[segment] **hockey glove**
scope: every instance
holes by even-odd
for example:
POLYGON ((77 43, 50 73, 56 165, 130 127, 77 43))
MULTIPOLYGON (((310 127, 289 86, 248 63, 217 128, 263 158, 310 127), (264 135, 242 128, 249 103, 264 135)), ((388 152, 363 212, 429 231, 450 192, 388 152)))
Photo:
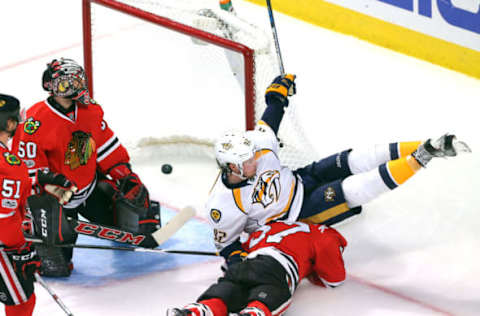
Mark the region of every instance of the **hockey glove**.
POLYGON ((38 184, 44 192, 46 192, 54 196, 58 201, 62 205, 63 205, 69 202, 72 196, 78 189, 75 184, 64 176, 63 174, 52 172, 47 169, 38 170, 36 175, 38 184))
POLYGON ((17 274, 20 273, 26 281, 27 280, 33 278, 33 274, 39 270, 41 263, 40 259, 35 250, 31 242, 26 242, 24 245, 18 248, 5 249, 12 263, 14 269, 17 274))
POLYGON ((148 191, 141 181, 139 177, 136 173, 132 172, 129 164, 125 163, 121 163, 116 165, 109 169, 108 173, 114 180, 118 182, 118 188, 121 194, 131 203, 135 206, 144 208, 148 209, 150 206, 150 202, 149 195, 148 191))
POLYGON ((265 100, 268 105, 274 104, 278 104, 284 107, 287 107, 289 103, 288 96, 292 96, 296 93, 296 89, 295 80, 296 76, 291 74, 287 74, 285 75, 276 77, 271 84, 267 89, 265 95, 265 100))

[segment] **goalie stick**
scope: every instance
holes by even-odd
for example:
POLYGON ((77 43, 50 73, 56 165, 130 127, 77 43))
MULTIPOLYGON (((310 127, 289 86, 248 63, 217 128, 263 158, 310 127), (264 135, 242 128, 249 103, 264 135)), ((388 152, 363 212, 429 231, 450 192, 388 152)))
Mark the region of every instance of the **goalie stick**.
POLYGON ((87 222, 71 218, 67 218, 76 233, 94 237, 133 245, 141 247, 152 248, 157 247, 176 233, 189 219, 195 215, 195 210, 191 207, 186 207, 181 210, 165 225, 150 235, 138 234, 122 230, 118 228, 106 226, 95 223, 87 222))
MULTIPOLYGON (((96 249, 99 250, 114 250, 123 251, 138 252, 161 253, 168 253, 179 254, 194 255, 219 256, 219 253, 215 252, 189 250, 160 249, 158 248, 153 249, 137 247, 115 246, 83 244, 60 244, 58 245, 54 245, 55 247, 70 248, 96 249)), ((30 241, 36 244, 43 244, 43 241, 40 239, 30 238, 26 238, 27 241, 30 241)))
POLYGON ((41 286, 45 288, 50 295, 65 313, 69 316, 73 316, 73 314, 65 305, 60 299, 58 296, 48 285, 40 276, 37 272, 34 274, 36 280, 41 286))

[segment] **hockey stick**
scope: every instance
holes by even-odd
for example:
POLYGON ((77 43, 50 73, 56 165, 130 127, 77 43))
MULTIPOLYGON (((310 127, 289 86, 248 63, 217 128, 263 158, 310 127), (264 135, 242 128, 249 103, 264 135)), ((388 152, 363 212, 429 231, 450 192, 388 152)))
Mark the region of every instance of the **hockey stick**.
POLYGON ((69 316, 73 316, 73 314, 65 305, 58 296, 47 284, 40 276, 36 271, 34 274, 36 280, 41 286, 45 288, 50 295, 65 313, 69 316))
POLYGON ((280 71, 281 75, 284 75, 285 73, 283 64, 283 60, 281 54, 278 37, 275 24, 271 2, 270 0, 266 0, 269 15, 271 27, 275 45, 277 57, 279 62, 280 71))
POLYGON ((118 228, 102 225, 95 223, 82 221, 72 218, 68 218, 69 223, 71 224, 74 231, 79 234, 86 235, 94 237, 133 245, 141 247, 151 248, 156 247, 164 242, 177 232, 189 219, 195 215, 195 210, 191 207, 188 206, 184 208, 177 214, 165 225, 150 235, 144 235, 122 230, 118 228))
MULTIPOLYGON (((220 255, 216 252, 199 251, 187 250, 160 249, 156 248, 155 249, 136 247, 109 246, 103 245, 76 244, 75 244, 61 244, 57 245, 54 245, 55 247, 70 248, 97 249, 98 250, 114 250, 136 252, 163 253, 183 254, 190 255, 199 255, 214 256, 218 256, 220 255)), ((43 244, 42 239, 26 238, 27 241, 30 241, 36 244, 43 244)))

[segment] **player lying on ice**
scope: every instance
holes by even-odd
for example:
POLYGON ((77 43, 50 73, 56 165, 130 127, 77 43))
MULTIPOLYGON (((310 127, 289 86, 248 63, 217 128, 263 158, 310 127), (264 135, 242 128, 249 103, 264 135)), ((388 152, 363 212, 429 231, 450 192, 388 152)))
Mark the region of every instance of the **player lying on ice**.
POLYGON ((466 144, 456 140, 455 136, 447 134, 435 140, 408 142, 401 142, 376 146, 366 150, 346 150, 315 162, 293 171, 282 165, 277 155, 279 144, 276 136, 286 107, 289 103, 288 96, 295 94, 295 75, 288 74, 274 79, 272 84, 267 88, 265 96, 267 107, 254 131, 240 132, 228 132, 215 143, 216 158, 222 174, 213 187, 206 206, 210 223, 214 231, 215 245, 228 264, 240 260, 241 246, 239 237, 243 232, 250 233, 254 231, 261 225, 276 220, 298 221, 333 225, 361 212, 361 206, 382 194, 398 187, 436 157, 455 156, 459 153, 471 151, 466 144))
MULTIPOLYGON (((43 230, 40 210, 45 208, 48 219, 45 223, 53 223, 53 227, 48 227, 50 235, 54 235, 65 217, 77 219, 79 213, 91 222, 112 226, 132 232, 147 233, 155 231, 160 226, 159 209, 158 204, 150 201, 148 192, 137 174, 133 172, 129 163, 130 158, 127 151, 103 118, 103 111, 100 105, 90 98, 85 73, 82 67, 73 60, 62 58, 48 63, 42 78, 43 88, 50 93, 48 98, 31 106, 26 112, 26 121, 20 125, 14 138, 12 151, 17 152, 28 168, 33 184, 51 183, 47 192, 57 196, 69 192, 68 198, 60 201, 61 206, 54 197, 45 193, 28 201, 36 226, 43 230)), ((37 250, 42 260, 42 274, 49 276, 68 276, 73 266, 71 262, 73 252, 71 248, 61 248, 43 245, 38 245, 37 250)), ((72 229, 65 227, 59 235, 62 243, 75 243, 78 234, 72 229)), ((41 238, 43 234, 37 229, 37 233, 41 238)))
POLYGON ((230 313, 236 313, 240 316, 273 316, 283 314, 290 304, 295 290, 302 279, 307 278, 314 284, 324 287, 336 287, 344 282, 346 275, 342 253, 347 244, 343 236, 333 228, 317 224, 294 223, 290 224, 281 221, 277 221, 260 227, 257 231, 253 232, 243 246, 248 255, 244 261, 230 265, 224 276, 211 286, 198 298, 197 302, 187 305, 183 308, 175 308, 167 310, 167 316, 226 316, 230 313))

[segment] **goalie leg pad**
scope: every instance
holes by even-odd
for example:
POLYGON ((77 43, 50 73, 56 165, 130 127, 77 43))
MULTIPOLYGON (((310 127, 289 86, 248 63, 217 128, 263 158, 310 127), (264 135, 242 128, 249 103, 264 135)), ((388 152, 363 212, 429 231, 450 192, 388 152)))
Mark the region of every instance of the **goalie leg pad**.
POLYGON ((77 235, 65 217, 63 208, 53 196, 46 193, 39 195, 32 195, 27 199, 28 207, 32 216, 35 235, 41 238, 46 245, 52 245, 64 243, 71 243, 75 241, 77 235))
POLYGON ((72 252, 72 248, 61 248, 52 246, 48 246, 43 244, 37 244, 35 249, 41 260, 40 274, 44 276, 51 277, 66 277, 70 276, 73 266, 71 262, 72 252))

